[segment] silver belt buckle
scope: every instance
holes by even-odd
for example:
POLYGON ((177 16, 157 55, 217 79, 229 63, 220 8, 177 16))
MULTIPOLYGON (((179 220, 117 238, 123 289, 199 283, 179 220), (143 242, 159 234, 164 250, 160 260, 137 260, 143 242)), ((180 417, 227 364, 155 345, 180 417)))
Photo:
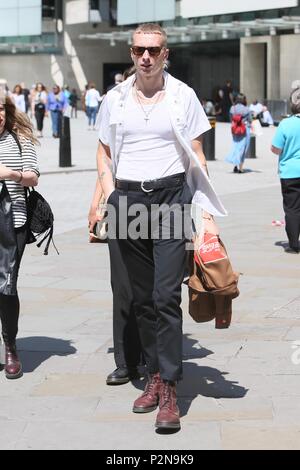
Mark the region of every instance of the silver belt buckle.
POLYGON ((144 188, 144 183, 147 181, 143 181, 141 184, 141 188, 143 192, 148 193, 150 193, 154 191, 154 189, 152 189, 148 190, 144 188))

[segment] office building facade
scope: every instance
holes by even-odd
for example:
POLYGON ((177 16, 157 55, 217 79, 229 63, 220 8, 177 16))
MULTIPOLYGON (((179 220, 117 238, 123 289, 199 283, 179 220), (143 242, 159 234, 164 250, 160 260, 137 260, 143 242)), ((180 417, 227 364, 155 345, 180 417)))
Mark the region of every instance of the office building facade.
POLYGON ((11 88, 16 82, 24 81, 29 85, 39 80, 50 86, 53 82, 83 89, 88 80, 94 80, 100 90, 104 91, 113 79, 114 72, 122 71, 130 62, 131 31, 141 22, 157 21, 167 29, 171 51, 170 60, 171 65, 170 72, 193 86, 201 97, 213 98, 216 89, 224 84, 226 79, 231 79, 235 87, 246 93, 249 99, 284 99, 288 97, 292 82, 300 78, 299 51, 300 47, 300 9, 298 0, 245 0, 242 4, 239 0, 206 2, 194 0, 86 0, 11 0, 7 8, 5 0, 0 0, 0 78, 6 78, 11 88))

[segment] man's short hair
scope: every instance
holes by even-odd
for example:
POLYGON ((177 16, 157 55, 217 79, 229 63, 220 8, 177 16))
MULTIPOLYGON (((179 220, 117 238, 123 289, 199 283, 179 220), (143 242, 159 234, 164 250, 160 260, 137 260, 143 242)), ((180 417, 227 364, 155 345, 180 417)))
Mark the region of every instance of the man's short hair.
POLYGON ((167 34, 165 30, 158 24, 154 23, 147 23, 139 25, 133 33, 133 37, 137 34, 142 34, 140 33, 147 34, 156 34, 161 36, 163 41, 163 46, 167 48, 167 34))

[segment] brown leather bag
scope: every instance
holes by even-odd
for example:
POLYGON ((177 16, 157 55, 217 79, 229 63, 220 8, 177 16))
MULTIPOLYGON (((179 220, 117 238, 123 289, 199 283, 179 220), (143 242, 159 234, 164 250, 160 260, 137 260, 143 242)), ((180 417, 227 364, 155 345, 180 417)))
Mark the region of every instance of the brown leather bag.
POLYGON ((196 256, 198 263, 195 260, 195 254, 192 250, 190 258, 190 277, 188 282, 189 290, 189 313, 196 322, 207 322, 215 319, 215 324, 216 328, 227 328, 230 326, 232 317, 232 299, 239 297, 238 283, 239 275, 233 271, 226 249, 223 243, 219 238, 220 247, 223 254, 223 258, 206 264, 202 262, 200 256, 196 256))

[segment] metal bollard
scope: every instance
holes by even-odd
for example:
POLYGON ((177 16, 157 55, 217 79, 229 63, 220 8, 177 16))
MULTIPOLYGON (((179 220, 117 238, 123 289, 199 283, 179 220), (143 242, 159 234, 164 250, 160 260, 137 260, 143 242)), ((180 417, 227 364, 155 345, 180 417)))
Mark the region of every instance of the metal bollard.
POLYGON ((70 118, 66 116, 63 116, 61 122, 60 142, 59 149, 59 166, 62 167, 71 167, 72 165, 71 145, 70 124, 70 118))
POLYGON ((206 160, 211 161, 215 160, 215 136, 216 118, 214 117, 208 117, 210 123, 212 128, 204 134, 203 139, 203 149, 206 160))
POLYGON ((246 158, 257 158, 256 155, 256 137, 255 135, 251 135, 250 140, 250 144, 248 150, 246 154, 246 158))

